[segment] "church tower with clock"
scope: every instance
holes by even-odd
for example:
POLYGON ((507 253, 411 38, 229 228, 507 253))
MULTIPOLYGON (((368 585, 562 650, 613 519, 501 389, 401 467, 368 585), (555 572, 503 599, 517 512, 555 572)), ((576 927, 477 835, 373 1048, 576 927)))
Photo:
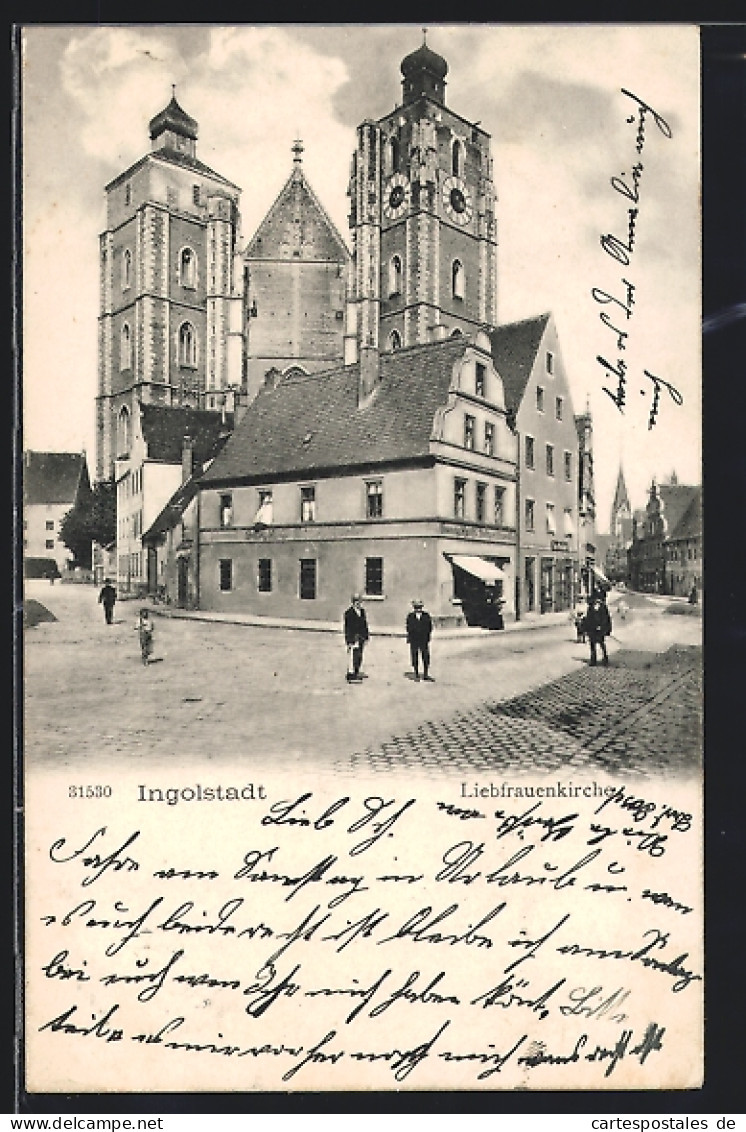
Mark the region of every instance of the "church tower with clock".
POLYGON ((363 366, 367 355, 404 348, 497 324, 497 228, 490 137, 486 132, 445 106, 447 62, 425 44, 402 60, 403 91, 402 104, 377 122, 367 121, 358 127, 350 181, 350 226, 354 243, 353 264, 354 318, 348 322, 349 347, 347 361, 358 353, 363 366))

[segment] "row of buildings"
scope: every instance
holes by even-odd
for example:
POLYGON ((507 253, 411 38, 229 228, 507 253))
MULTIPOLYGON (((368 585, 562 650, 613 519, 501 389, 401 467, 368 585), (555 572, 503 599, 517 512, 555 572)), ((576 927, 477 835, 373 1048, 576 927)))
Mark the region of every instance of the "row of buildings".
POLYGON ((349 248, 307 181, 301 142, 293 144, 290 174, 267 215, 245 246, 241 237, 240 188, 197 158, 198 125, 174 98, 150 123, 151 150, 106 186, 107 221, 101 238, 96 477, 117 482, 116 545, 97 549, 97 575, 112 574, 122 594, 158 593, 177 605, 290 617, 335 618, 353 590, 375 604, 378 624, 399 623, 414 596, 423 599, 439 623, 490 624, 497 602, 508 619, 567 609, 600 568, 596 545, 591 417, 573 406, 556 326, 549 312, 511 324, 499 323, 498 232, 490 137, 484 130, 445 105, 447 62, 424 44, 402 61, 402 98, 389 115, 360 124, 349 176, 349 248))

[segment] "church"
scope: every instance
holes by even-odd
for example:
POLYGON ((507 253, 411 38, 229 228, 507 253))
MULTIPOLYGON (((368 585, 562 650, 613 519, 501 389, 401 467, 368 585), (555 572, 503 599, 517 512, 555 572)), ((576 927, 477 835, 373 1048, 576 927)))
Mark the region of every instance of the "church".
MULTIPOLYGON (((584 467, 587 486, 589 421, 575 416, 552 314, 505 326, 498 323, 498 232, 490 136, 446 105, 447 62, 424 43, 402 61, 402 102, 384 118, 358 126, 349 182, 350 251, 304 177, 301 143, 295 142, 290 177, 243 253, 238 252, 238 189, 201 167, 195 156, 196 125, 174 102, 150 124, 154 150, 140 165, 164 165, 190 183, 198 169, 205 180, 201 211, 187 200, 187 218, 170 199, 149 205, 165 223, 192 225, 198 284, 189 318, 195 328, 194 405, 231 419, 232 431, 203 465, 195 483, 161 500, 161 513, 143 539, 150 555, 185 554, 193 559, 194 603, 205 609, 335 621, 354 590, 365 596, 373 624, 399 625, 414 597, 424 600, 437 624, 486 624, 570 608, 588 545, 579 486, 584 467), (214 284, 210 223, 217 212, 228 225, 220 230, 223 294, 214 284), (179 550, 177 497, 189 500, 197 526, 179 550), (214 316, 223 310, 222 335, 214 316)), ((171 336, 159 339, 172 360, 158 389, 130 378, 126 390, 102 369, 101 415, 111 431, 129 395, 183 405, 188 394, 178 365, 184 298, 178 288, 183 241, 169 239, 171 294, 164 299, 171 336)), ((141 353, 157 337, 144 314, 135 340, 141 353)), ((107 312, 109 342, 121 341, 124 313, 107 312)), ((113 183, 120 194, 132 171, 113 183)))

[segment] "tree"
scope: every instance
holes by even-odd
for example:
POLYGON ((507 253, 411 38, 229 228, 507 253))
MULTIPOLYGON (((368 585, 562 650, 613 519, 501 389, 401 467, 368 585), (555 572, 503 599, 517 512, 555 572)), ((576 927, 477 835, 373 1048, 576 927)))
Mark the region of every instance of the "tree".
POLYGON ((73 564, 87 569, 91 567, 91 551, 93 541, 105 547, 114 542, 116 535, 116 492, 114 480, 103 480, 96 483, 90 492, 82 493, 78 498, 75 505, 64 517, 60 526, 60 538, 73 555, 73 564))

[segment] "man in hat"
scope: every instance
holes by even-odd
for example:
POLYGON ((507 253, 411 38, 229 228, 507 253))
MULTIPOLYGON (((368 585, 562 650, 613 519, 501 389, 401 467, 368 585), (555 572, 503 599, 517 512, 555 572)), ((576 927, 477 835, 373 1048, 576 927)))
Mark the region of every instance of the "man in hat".
POLYGON ((103 605, 106 624, 112 624, 113 620, 113 612, 117 597, 116 590, 112 584, 110 579, 106 578, 99 595, 98 602, 103 605))
POLYGON ((369 632, 366 614, 362 606, 360 594, 352 594, 351 604, 345 612, 344 617, 344 633, 349 659, 347 678, 347 682, 360 682, 362 678, 360 672, 365 644, 369 638, 369 632))
POLYGON ((604 591, 597 591, 590 603, 586 620, 586 629, 590 647, 590 665, 594 667, 597 663, 597 647, 600 646, 603 664, 608 666, 608 656, 605 639, 612 631, 612 625, 604 591))
POLYGON ((415 680, 419 682, 419 660, 422 659, 423 675, 425 682, 433 679, 429 676, 430 654, 430 640, 432 632, 432 620, 428 612, 424 608, 424 603, 420 600, 413 600, 413 609, 406 617, 406 634, 410 649, 411 659, 415 680))

